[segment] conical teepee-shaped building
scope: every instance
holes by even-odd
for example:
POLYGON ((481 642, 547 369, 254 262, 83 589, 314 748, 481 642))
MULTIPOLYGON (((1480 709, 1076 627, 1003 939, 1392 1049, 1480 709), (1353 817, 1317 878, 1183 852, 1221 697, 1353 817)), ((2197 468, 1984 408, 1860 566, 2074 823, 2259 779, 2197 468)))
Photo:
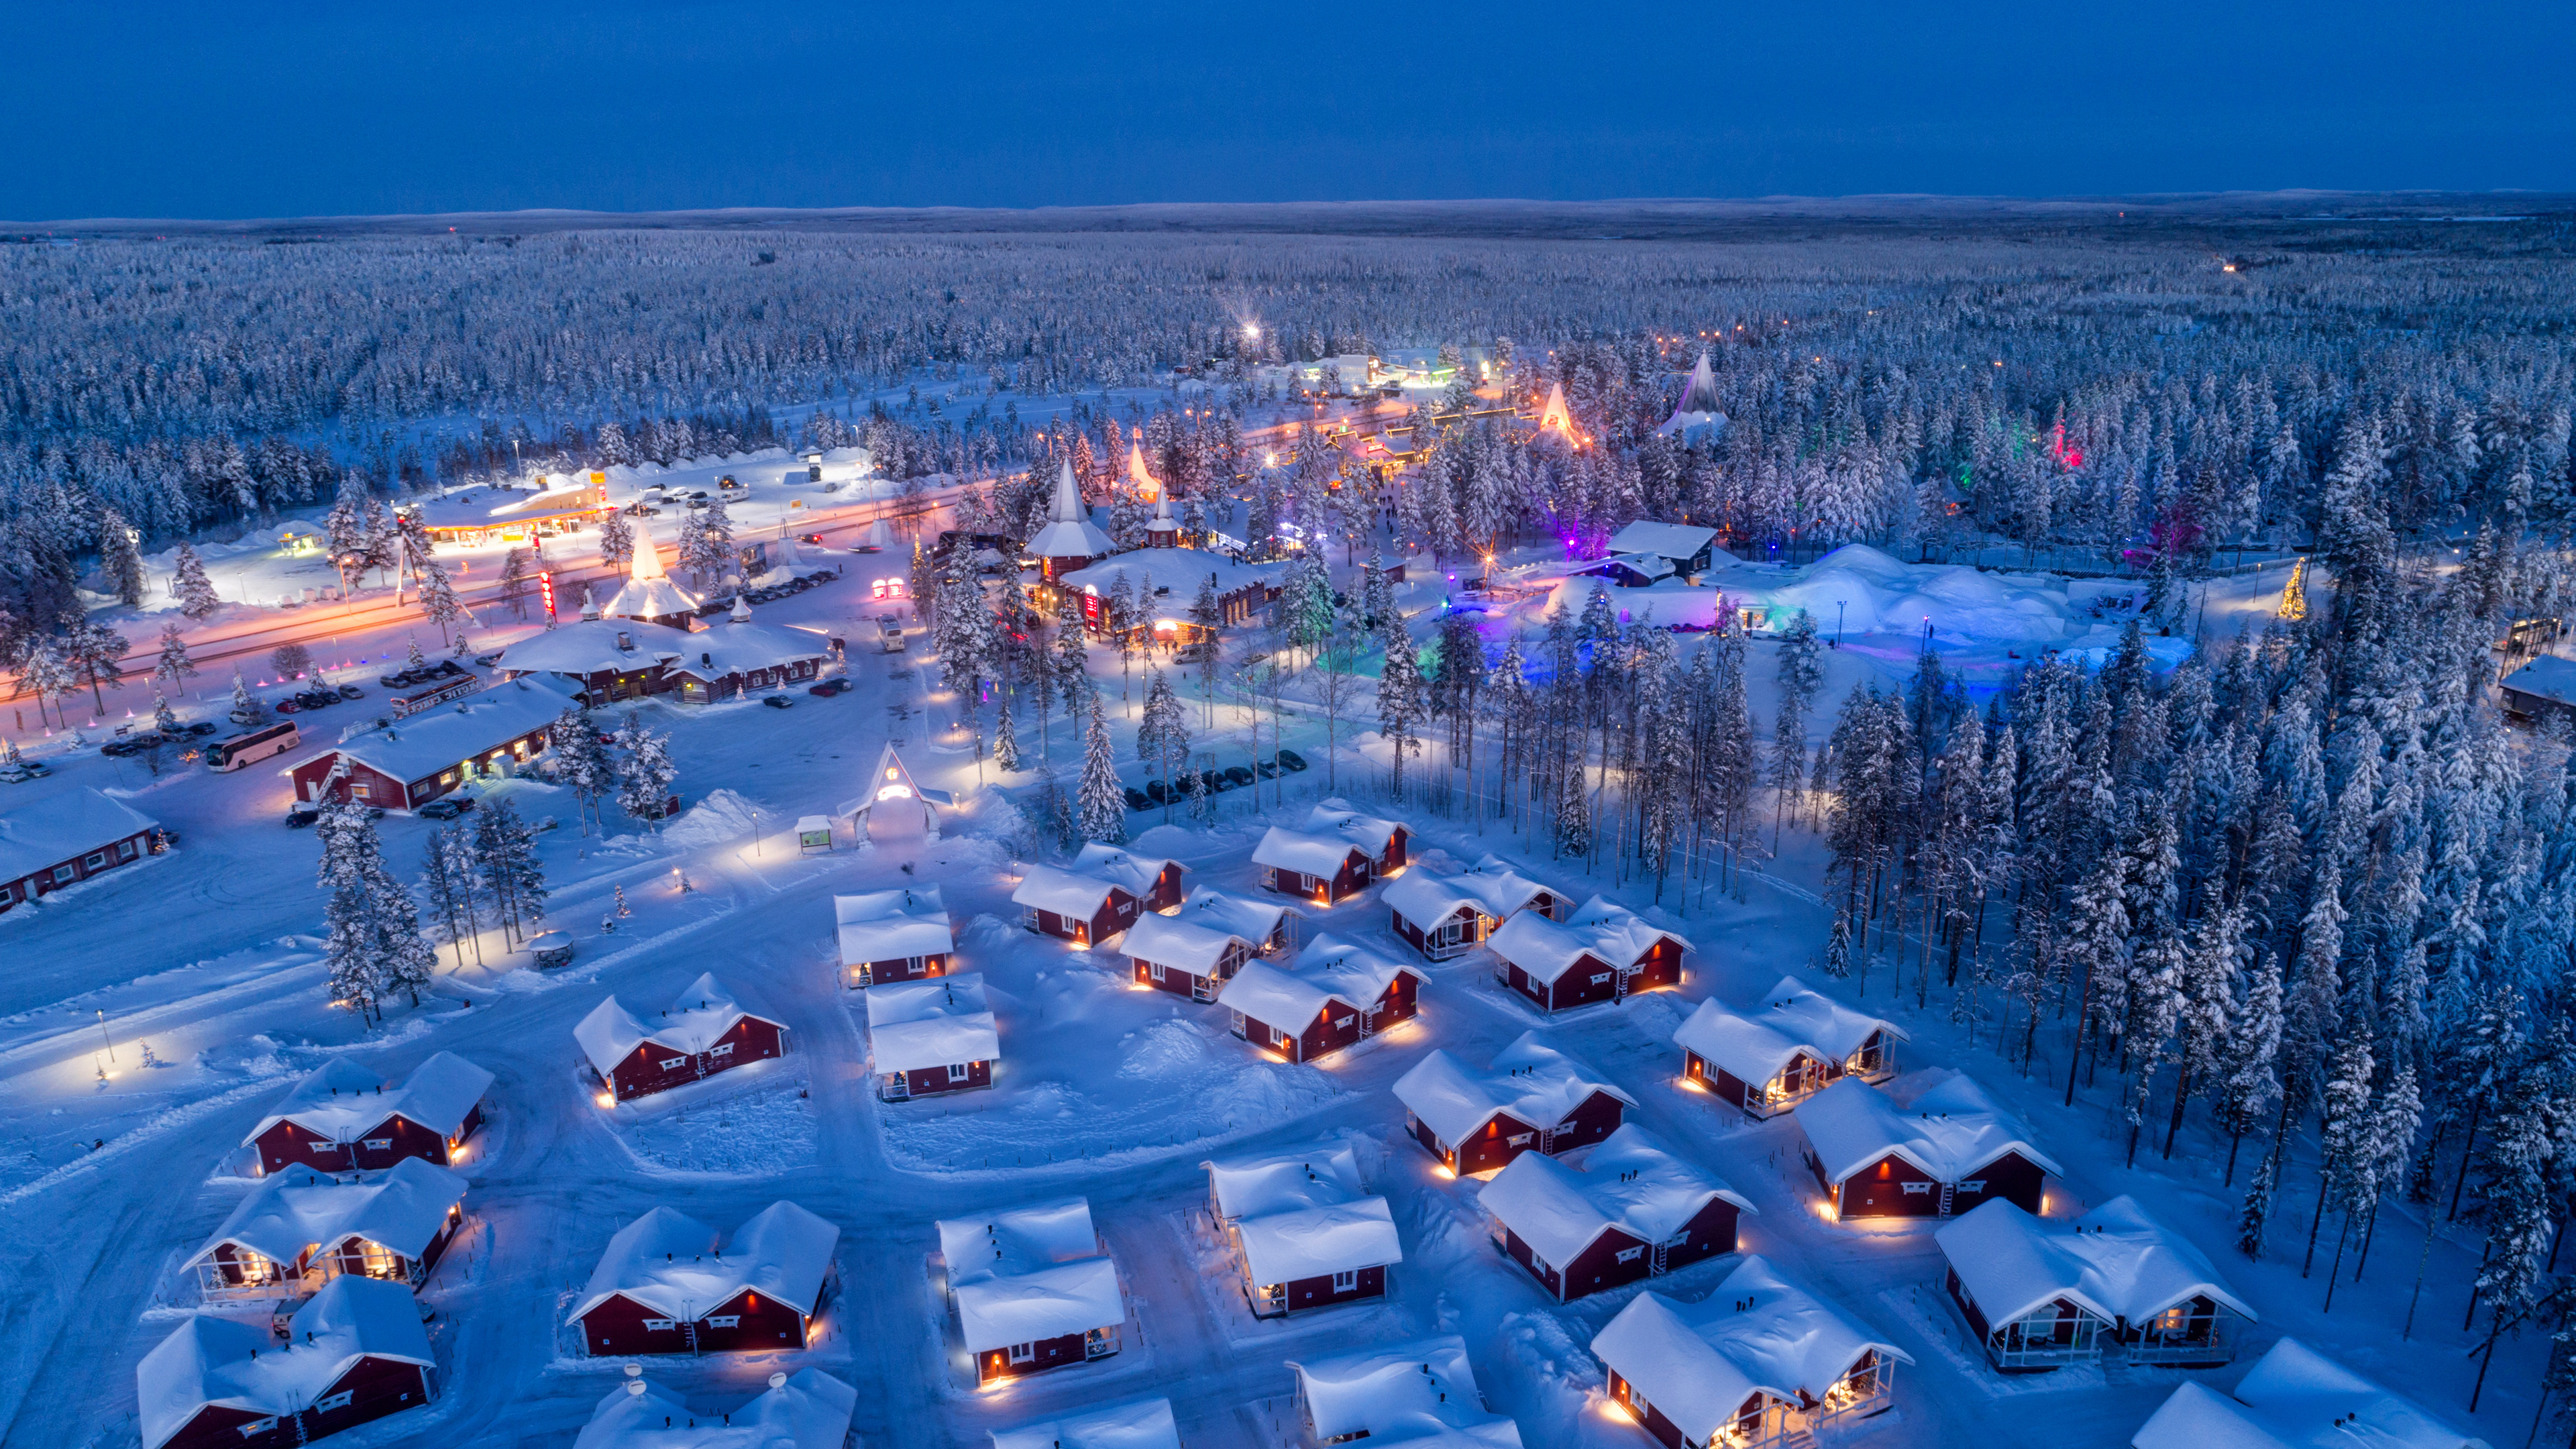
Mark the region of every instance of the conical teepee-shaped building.
POLYGON ((1029 553, 1040 560, 1041 571, 1049 582, 1117 551, 1109 536, 1090 520, 1068 459, 1062 462, 1050 506, 1050 522, 1030 540, 1029 553))
POLYGON ((630 568, 629 581, 599 610, 603 617, 638 619, 684 629, 690 628, 700 606, 697 600, 670 582, 651 538, 638 536, 630 568))
POLYGON ((1727 420, 1720 408, 1710 355, 1704 350, 1700 355, 1679 403, 1670 418, 1656 429, 1659 435, 1681 435, 1685 442, 1694 442, 1724 429, 1727 420))
POLYGON ((1561 383, 1552 385, 1537 419, 1538 431, 1543 434, 1552 431, 1578 447, 1585 441, 1574 425, 1564 395, 1561 383))

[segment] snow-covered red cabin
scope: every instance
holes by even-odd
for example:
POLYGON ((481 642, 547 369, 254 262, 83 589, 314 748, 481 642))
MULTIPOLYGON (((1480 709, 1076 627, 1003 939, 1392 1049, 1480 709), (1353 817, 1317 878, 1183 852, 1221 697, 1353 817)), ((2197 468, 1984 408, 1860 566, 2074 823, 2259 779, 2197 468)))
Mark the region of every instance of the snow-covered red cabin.
POLYGON ((599 1004, 574 1029, 575 1038, 590 1066, 617 1103, 664 1091, 725 1071, 785 1054, 787 1038, 785 1025, 748 1012, 711 973, 698 978, 652 1020, 642 1019, 611 996, 599 1004))
POLYGON ((1043 578, 1053 584, 1094 561, 1118 552, 1116 543, 1092 521, 1067 458, 1063 462, 1050 496, 1049 521, 1030 537, 1025 554, 1038 560, 1043 578))
POLYGON ((1270 954, 1291 944, 1287 918, 1301 914, 1285 903, 1251 898, 1203 886, 1191 892, 1176 915, 1232 934, 1254 943, 1256 954, 1270 954))
POLYGON ((1852 1009, 1783 977, 1756 1008, 1737 1010, 1706 999, 1672 1035, 1685 1052, 1684 1079, 1757 1118, 1772 1117, 1846 1075, 1874 1083, 1896 1075, 1893 1041, 1909 1039, 1904 1031, 1889 1021, 1852 1009))
POLYGON ((1389 877, 1407 866, 1409 831, 1403 823, 1365 815, 1338 797, 1325 799, 1312 808, 1301 827, 1306 833, 1339 836, 1357 843, 1368 856, 1375 876, 1389 877))
POLYGON ((357 801, 389 809, 409 810, 479 779, 512 776, 529 767, 549 745, 549 729, 574 697, 568 686, 548 675, 530 675, 356 736, 284 768, 299 801, 357 801))
POLYGON ((1228 1008, 1233 1034, 1293 1062, 1305 1062, 1348 1046, 1416 1014, 1418 990, 1424 979, 1416 969, 1328 933, 1319 935, 1285 967, 1262 961, 1249 962, 1225 985, 1219 999, 1228 1008))
POLYGON ((659 694, 671 687, 664 671, 693 647, 689 631, 631 617, 568 620, 505 648, 498 666, 508 678, 531 674, 554 676, 573 687, 583 702, 596 708, 618 700, 659 694))
POLYGON ((1119 949, 1130 958, 1134 982, 1201 1001, 1215 1001, 1224 983, 1259 952, 1255 943, 1231 932, 1187 917, 1146 914, 1127 930, 1119 949))
POLYGON ((1373 866, 1364 848, 1342 836, 1314 834, 1272 826, 1256 846, 1251 857, 1263 888, 1330 906, 1366 888, 1374 880, 1373 866))
POLYGON ((1938 1070, 1920 1075, 1902 1104, 1880 1089, 1847 1077, 1810 1096, 1793 1110, 1804 1140, 1803 1157, 1839 1217, 1952 1217, 1997 1198, 2036 1214, 2041 1208, 2045 1177, 2062 1169, 2032 1144, 2029 1131, 1966 1076, 1938 1070))
POLYGON ((1935 1236, 1947 1264, 1945 1287, 1955 1307, 1998 1371, 2035 1372, 2100 1359, 2108 1340, 2123 1344, 2128 1362, 2210 1368, 2230 1361, 2236 1323, 2258 1317, 2196 1246, 2155 1219, 2125 1194, 2072 1221, 2041 1220, 2006 1201, 1990 1201, 1941 1228, 1935 1236))
POLYGON ((432 1401, 437 1391, 435 1361, 413 1293, 400 1284, 354 1275, 334 1278, 293 1315, 291 1336, 281 1344, 264 1323, 194 1314, 146 1355, 136 1370, 141 1449, 286 1449, 432 1401))
POLYGON ((1645 1128, 1625 1124, 1590 1153, 1580 1171, 1540 1152, 1518 1156, 1489 1182, 1479 1198, 1503 1249, 1562 1303, 1735 1251, 1738 1214, 1759 1209, 1712 1174, 1678 1156, 1645 1128))
POLYGON ((463 1175, 417 1158, 405 1158, 383 1174, 335 1176, 306 1169, 273 1172, 241 1202, 185 1266, 208 1300, 304 1296, 317 1290, 333 1277, 353 1274, 403 1283, 416 1289, 425 1281, 462 1223, 463 1175))
POLYGON ((596 1403, 592 1417, 575 1438, 571 1449, 845 1449, 855 1408, 855 1388, 810 1366, 791 1374, 781 1371, 771 1373, 766 1392, 727 1412, 694 1408, 676 1392, 638 1377, 626 1379, 596 1403))
POLYGON ((1169 1399, 1154 1397, 1083 1409, 1046 1420, 990 1431, 991 1449, 1183 1449, 1169 1399))
POLYGON ((1915 1362, 1908 1353, 1755 1255, 1748 1255, 1702 1302, 1685 1304, 1647 1290, 1632 1300, 1591 1340, 1591 1352, 1605 1367, 1609 1398, 1651 1437, 1669 1449, 1722 1445, 1768 1448, 1815 1441, 1825 1433, 1884 1413, 1893 1407, 1893 1366, 1915 1362))
POLYGON ((725 623, 690 635, 680 659, 665 670, 671 696, 681 703, 702 704, 742 697, 754 691, 786 688, 819 677, 832 656, 826 636, 798 629, 770 627, 753 623, 750 606, 738 595, 725 623))
POLYGON ((1550 1012, 1680 985, 1690 941, 1676 932, 1651 925, 1632 912, 1595 895, 1561 922, 1527 910, 1505 921, 1488 942, 1497 959, 1496 981, 1550 1012))
POLYGON ((852 989, 942 975, 947 971, 954 948, 953 929, 937 885, 925 885, 833 897, 843 982, 852 989))
POLYGON ((300 1167, 326 1172, 382 1169, 410 1157, 449 1167, 483 1121, 482 1099, 495 1078, 490 1072, 443 1050, 422 1061, 399 1085, 347 1058, 336 1059, 304 1077, 242 1141, 256 1150, 262 1174, 300 1167))
POLYGON ((833 1288, 839 1229, 827 1220, 791 1202, 779 1201, 754 1214, 727 1240, 703 1222, 668 1207, 656 1207, 615 1233, 569 1320, 578 1325, 585 1353, 594 1357, 668 1353, 749 1352, 806 1348, 833 1288))
POLYGON ((1242 1289, 1255 1317, 1269 1317, 1387 1296, 1389 1270, 1404 1257, 1386 1200, 1365 1192, 1353 1146, 1345 1139, 1207 1161, 1213 1216, 1227 1234, 1243 1274, 1242 1289))
POLYGON ((2128 1441, 2133 1449, 2317 1449, 2322 1446, 2366 1446, 2370 1449, 2490 1449, 2490 1445, 2415 1401, 2328 1358, 2296 1339, 2278 1340, 2232 1390, 2223 1393, 2199 1383, 2183 1382, 2128 1441))
POLYGON ((1329 1445, 1352 1440, 1478 1446, 1482 1449, 1519 1449, 1521 1442, 1515 1421, 1490 1411, 1478 1386, 1461 1336, 1444 1335, 1323 1358, 1288 1361, 1297 1378, 1296 1398, 1310 1443, 1329 1445))
POLYGON ((1090 1361, 1120 1352, 1126 1310, 1115 1267, 1098 1237, 1086 1198, 1072 1198, 976 1217, 937 1222, 947 1285, 980 1385, 1090 1361))
POLYGON ((1024 909, 1023 925, 1031 932, 1055 936, 1086 947, 1102 945, 1135 922, 1143 907, 1137 893, 1112 878, 1042 865, 1031 865, 1011 899, 1024 909))
POLYGON ((93 788, 81 787, 10 808, 0 819, 0 911, 163 850, 159 822, 93 788))
POLYGON ((1395 1082, 1393 1092, 1406 1105, 1408 1130, 1419 1143, 1457 1174, 1468 1175, 1502 1168, 1525 1151, 1557 1154, 1606 1139, 1622 1125, 1624 1111, 1637 1103, 1617 1086, 1598 1079, 1533 1033, 1528 1031, 1495 1056, 1484 1070, 1473 1069, 1445 1050, 1433 1050, 1395 1082))
POLYGON ((1392 930, 1429 960, 1446 960, 1465 953, 1486 940, 1505 920, 1527 909, 1552 918, 1564 914, 1573 904, 1568 898, 1515 872, 1494 856, 1488 855, 1467 871, 1435 872, 1427 865, 1412 870, 1389 886, 1381 898, 1390 910, 1392 930))
POLYGON ((998 1059, 998 1029, 980 972, 948 976, 873 987, 867 998, 871 1059, 879 1097, 889 1102, 991 1086, 998 1059))
POLYGON ((1177 860, 1139 855, 1126 849, 1097 842, 1085 842, 1071 867, 1077 873, 1093 875, 1118 883, 1141 901, 1146 911, 1169 911, 1183 903, 1183 876, 1187 869, 1177 860))

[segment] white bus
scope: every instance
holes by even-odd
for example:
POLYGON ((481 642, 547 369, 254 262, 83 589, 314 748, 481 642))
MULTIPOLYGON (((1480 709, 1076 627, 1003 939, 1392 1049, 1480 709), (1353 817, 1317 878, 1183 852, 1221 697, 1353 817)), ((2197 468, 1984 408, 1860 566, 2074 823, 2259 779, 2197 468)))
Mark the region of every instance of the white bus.
POLYGON ((230 772, 251 763, 296 749, 300 743, 300 730, 294 722, 273 725, 220 741, 207 747, 203 758, 210 769, 217 772, 230 772))

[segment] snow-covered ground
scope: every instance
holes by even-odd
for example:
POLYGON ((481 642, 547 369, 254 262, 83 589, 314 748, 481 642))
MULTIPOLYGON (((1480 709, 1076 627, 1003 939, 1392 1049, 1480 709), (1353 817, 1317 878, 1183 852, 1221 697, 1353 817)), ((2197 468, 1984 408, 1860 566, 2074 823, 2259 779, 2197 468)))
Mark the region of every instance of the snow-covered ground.
MULTIPOLYGON (((2197 1242, 2263 1315, 2232 1369, 2206 1373, 2116 1367, 2005 1380, 1986 1368, 1942 1295, 1930 1231, 1841 1227, 1813 1212, 1790 1118, 1755 1124, 1679 1087, 1671 1031, 1700 997, 1749 998, 1786 973, 1845 997, 1813 969, 1823 929, 1814 841, 1793 829, 1768 871, 1677 903, 1585 875, 1509 830, 1371 799, 1459 860, 1493 851, 1575 896, 1608 891, 1699 945, 1686 987, 1543 1022, 1495 984, 1483 952, 1430 967, 1419 1019, 1308 1067, 1262 1061, 1226 1031, 1224 1010, 1129 986, 1122 959, 1019 930, 1010 798, 967 756, 936 744, 957 711, 918 656, 852 653, 853 693, 792 707, 623 705, 672 735, 691 811, 656 834, 610 812, 610 835, 584 834, 567 794, 530 779, 496 787, 560 826, 540 837, 554 923, 578 940, 574 964, 542 973, 490 934, 374 1029, 324 1001, 313 835, 281 826, 287 784, 269 769, 146 777, 136 763, 57 750, 53 778, 5 788, 0 807, 82 785, 114 789, 179 832, 178 849, 0 918, 0 1279, 0 1424, 13 1444, 134 1444, 134 1366, 188 1300, 172 1271, 249 1189, 234 1148, 292 1077, 343 1054, 393 1074, 446 1049, 495 1071, 490 1125, 462 1161, 477 1231, 426 1292, 447 1391, 440 1405, 344 1436, 354 1446, 561 1444, 588 1418, 614 1366, 565 1356, 560 1314, 617 1227, 660 1203, 728 1229, 783 1197, 839 1224, 844 1292, 814 1350, 654 1364, 650 1374, 699 1403, 740 1402, 776 1367, 814 1364, 858 1384, 861 1443, 973 1445, 987 1429, 1147 1393, 1170 1396, 1192 1449, 1288 1443, 1292 1359, 1446 1331, 1464 1335, 1485 1393, 1535 1447, 1647 1444, 1605 1413, 1588 1339, 1637 1289, 1557 1306, 1493 1247, 1474 1206, 1479 1183, 1451 1180, 1408 1138, 1389 1084, 1435 1045, 1478 1063, 1531 1027, 1638 1098, 1638 1119, 1752 1199, 1742 1241, 1908 1350, 1893 1413, 1840 1442, 1856 1445, 2117 1445, 2186 1378, 2228 1385, 2272 1338, 2291 1332, 2457 1416, 2476 1368, 2458 1323, 2477 1245, 2437 1236, 2413 1340, 2396 1337, 2424 1233, 2412 1208, 2391 1204, 2365 1282, 2322 1313, 2323 1280, 2236 1255, 2223 1146, 2193 1126, 2174 1155, 2122 1169, 2109 1084, 2060 1105, 2065 1063, 2042 1056, 2030 1079, 1876 971, 1858 987, 1913 1035, 1904 1062, 1966 1069, 2024 1114, 2070 1175, 2049 1187, 2052 1216, 2132 1192, 2197 1242), (933 1275, 934 1219, 1076 1194, 1088 1196, 1132 1302, 1124 1353, 983 1393, 964 1386, 933 1275), (1279 1145, 1351 1133, 1405 1243, 1390 1303, 1255 1324, 1204 1221, 1204 1159, 1220 1147, 1279 1145), (986 978, 1003 1043, 994 1090, 882 1104, 866 1072, 864 1011, 834 969, 832 894, 933 880, 959 927, 959 966, 986 978), (790 1056, 663 1097, 603 1111, 582 1081, 571 1027, 605 995, 660 1002, 705 971, 790 1028, 790 1056), (841 806, 891 734, 923 784, 958 791, 963 805, 917 850, 796 851, 796 817, 841 806), (599 934, 620 888, 633 915, 599 934)), ((1846 552, 1776 590, 1872 589, 1874 618, 1828 655, 1824 699, 1910 669, 1925 598, 1960 601, 1934 636, 1989 685, 2019 651, 2108 645, 2122 618, 2092 616, 2095 584, 1948 574, 1846 552)), ((1249 853, 1265 817, 1294 821, 1325 790, 1321 728, 1292 698, 1287 740, 1318 767, 1228 796, 1215 829, 1157 828, 1145 845, 1184 860, 1193 884, 1253 890, 1249 853)), ((2501 1358, 2475 1425, 2495 1443, 2518 1440, 2534 1405, 2528 1345, 2501 1358)), ((762 622, 834 629, 876 613, 855 576, 761 609, 762 622)), ((2212 636, 2277 601, 2278 573, 2220 581, 2198 615, 2212 636)), ((1373 890, 1306 921, 1402 956, 1373 890)), ((429 824, 395 815, 380 826, 396 870, 415 870, 429 824)), ((1651 1282, 1658 1293, 1696 1299, 1732 1268, 1727 1256, 1651 1282)), ((1401 596, 1426 638, 1446 582, 1426 568, 1401 596)), ((1095 657, 1124 757, 1130 736, 1114 657, 1095 657)), ((1488 634, 1537 629, 1538 595, 1488 620, 1488 634)), ((353 653, 399 652, 403 622, 351 637, 353 653)), ((1753 645, 1756 713, 1769 718, 1770 644, 1753 645)), ((2305 1211, 2314 1167, 2297 1163, 2284 1213, 2305 1211)), ((1059 721, 1053 758, 1067 774, 1078 757, 1059 721)), ((1366 757, 1345 740, 1344 793, 1366 757)))

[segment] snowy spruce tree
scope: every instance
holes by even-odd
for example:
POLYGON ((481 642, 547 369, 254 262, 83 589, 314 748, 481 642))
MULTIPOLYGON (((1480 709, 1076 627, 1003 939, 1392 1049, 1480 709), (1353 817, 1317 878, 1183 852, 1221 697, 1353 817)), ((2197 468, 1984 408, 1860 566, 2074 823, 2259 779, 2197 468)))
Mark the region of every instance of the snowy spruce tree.
POLYGON ((102 511, 98 526, 98 545, 101 559, 100 568, 110 591, 126 607, 137 607, 143 602, 148 586, 145 566, 133 530, 117 510, 110 508, 102 511))
POLYGON ((234 674, 232 699, 229 717, 232 723, 245 729, 257 728, 267 722, 267 710, 260 698, 252 692, 241 670, 237 667, 234 674))
POLYGON ((631 715, 613 736, 612 748, 618 751, 614 764, 618 804, 631 818, 659 821, 678 771, 668 755, 668 736, 655 734, 631 715))
POLYGON ((1090 690, 1088 701, 1088 719, 1084 739, 1084 755, 1075 804, 1078 831, 1082 839, 1118 846, 1127 842, 1124 793, 1116 774, 1115 760, 1098 690, 1090 690))
POLYGON ((1019 744, 1010 705, 1012 691, 1005 689, 996 693, 996 710, 992 739, 993 754, 997 769, 1006 773, 1015 772, 1021 768, 1019 744))
POLYGON ((160 646, 151 678, 155 684, 171 691, 184 690, 184 680, 198 672, 189 656, 187 646, 178 624, 174 621, 164 624, 160 646))
POLYGON ((203 621, 221 609, 221 604, 198 556, 191 545, 181 542, 175 553, 172 590, 180 605, 180 612, 189 619, 203 621))

